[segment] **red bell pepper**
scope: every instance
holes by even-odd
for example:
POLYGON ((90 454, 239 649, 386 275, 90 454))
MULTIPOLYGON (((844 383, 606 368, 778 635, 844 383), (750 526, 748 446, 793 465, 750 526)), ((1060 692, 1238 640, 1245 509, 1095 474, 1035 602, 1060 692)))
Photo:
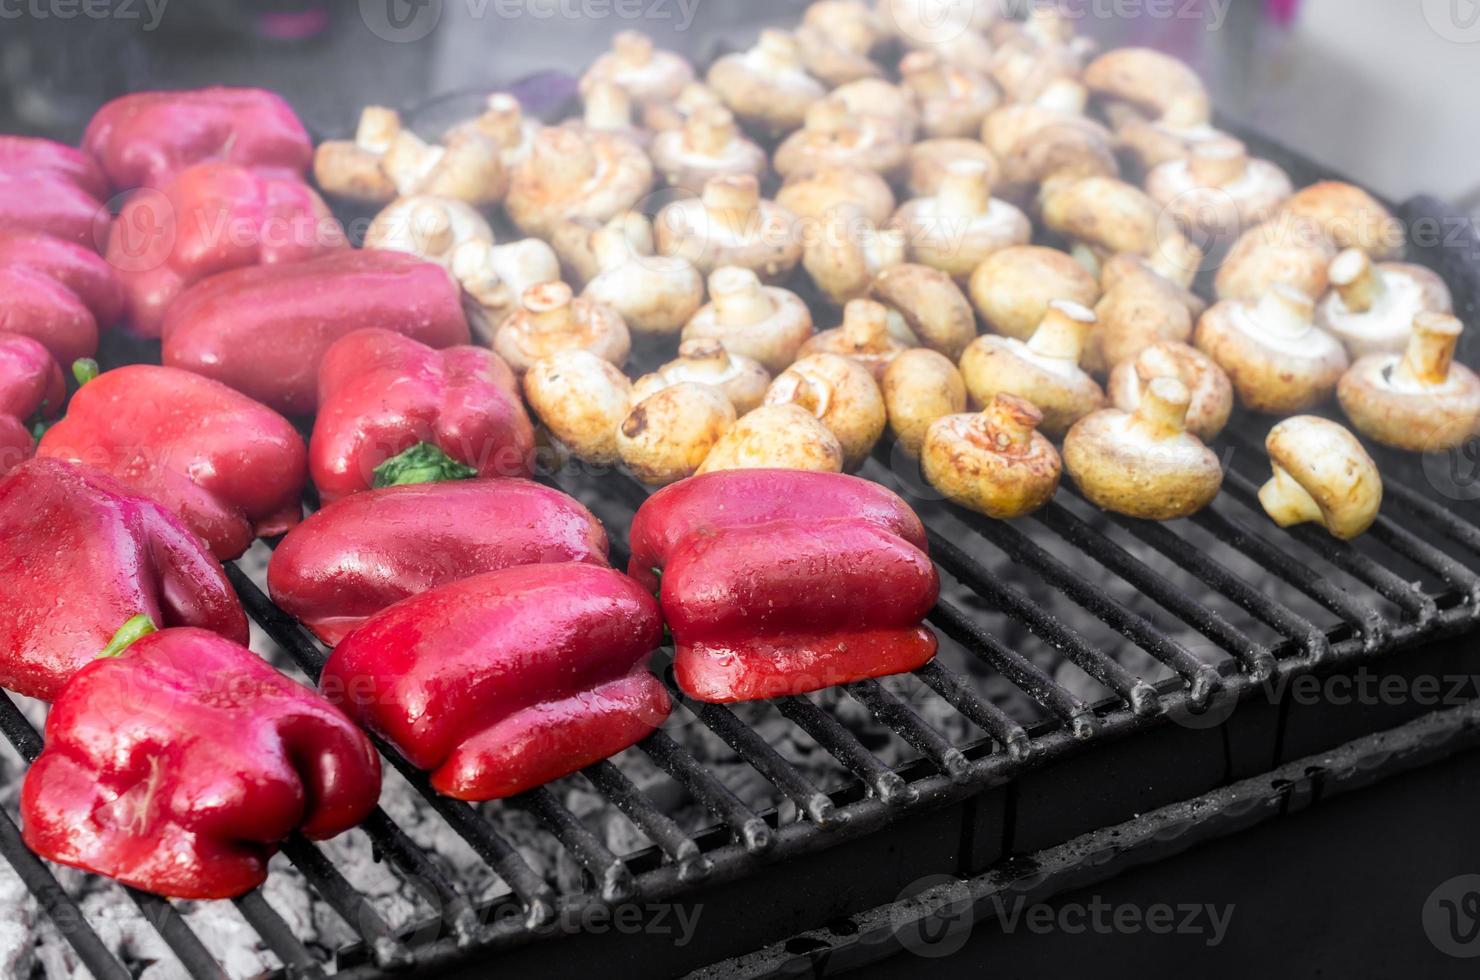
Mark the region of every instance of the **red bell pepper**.
POLYGON ((46 746, 25 776, 21 801, 25 843, 44 858, 101 874, 157 894, 188 899, 231 898, 260 885, 279 843, 296 830, 313 839, 327 839, 355 826, 375 807, 381 786, 380 760, 366 737, 340 712, 311 690, 283 676, 242 645, 201 629, 181 628, 153 632, 130 623, 130 631, 145 633, 116 655, 111 651, 81 669, 59 696, 46 722, 46 746))
POLYGON ((431 784, 440 792, 466 801, 502 798, 530 789, 617 753, 651 733, 671 709, 664 686, 645 668, 650 653, 661 642, 662 624, 657 604, 636 582, 618 572, 591 564, 527 564, 463 579, 404 600, 378 613, 344 638, 331 655, 319 683, 323 693, 366 727, 386 737, 416 766, 431 771, 431 784))
POLYGON ((583 505, 559 491, 519 478, 404 485, 354 494, 321 509, 287 534, 272 555, 267 581, 274 602, 304 623, 317 636, 331 647, 370 616, 405 598, 474 575, 522 564, 577 562, 606 566, 608 541, 602 525, 583 505))
POLYGON ((223 561, 240 556, 256 537, 284 533, 302 518, 300 498, 306 481, 306 446, 297 431, 280 415, 223 384, 186 371, 150 365, 132 365, 105 372, 85 384, 73 396, 66 415, 42 436, 37 455, 80 462, 108 473, 175 512, 223 561))
POLYGON ((140 187, 161 188, 180 171, 201 162, 222 161, 248 167, 273 176, 302 178, 312 160, 312 144, 306 130, 290 106, 277 94, 262 89, 210 87, 196 90, 139 92, 123 96, 103 105, 88 123, 82 145, 96 160, 115 189, 124 190, 140 187))
POLYGON ((938 640, 921 622, 939 595, 939 577, 927 554, 923 525, 904 501, 875 483, 843 474, 760 469, 718 472, 694 477, 658 491, 643 504, 632 521, 630 574, 660 591, 663 613, 674 638, 676 679, 685 692, 703 701, 726 702, 803 693, 832 685, 915 669, 934 657, 938 640))
POLYGON ((59 367, 44 346, 30 337, 0 331, 0 476, 5 474, 33 455, 36 441, 32 428, 36 421, 53 418, 60 414, 66 394, 64 379, 59 367))
POLYGON ((109 215, 103 201, 108 195, 107 182, 91 158, 74 148, 42 139, 0 135, 0 231, 44 233, 56 236, 97 251, 106 240, 109 215))
POLYGON ((89 468, 49 459, 33 459, 18 466, 0 484, 0 534, 6 545, 0 552, 0 686, 30 696, 54 701, 69 678, 102 650, 122 622, 142 612, 161 625, 201 627, 243 644, 248 638, 247 619, 218 562, 195 535, 161 505, 132 492, 111 478, 89 468))
POLYGON ((233 164, 205 163, 183 170, 157 191, 138 191, 127 200, 111 230, 106 252, 108 261, 119 269, 127 288, 129 324, 137 334, 158 337, 166 307, 186 288, 204 277, 239 267, 295 262, 347 247, 347 239, 327 206, 311 188, 296 178, 272 178, 233 164))
POLYGON ((96 328, 106 328, 117 322, 122 314, 124 302, 123 288, 112 265, 94 251, 44 233, 0 231, 0 268, 23 267, 47 277, 71 292, 91 314, 96 328))
POLYGON ((527 477, 532 473, 534 434, 512 372, 499 356, 486 348, 459 345, 439 351, 388 329, 357 330, 336 341, 321 361, 318 383, 318 410, 310 442, 310 473, 325 502, 373 487, 475 477, 527 477))
POLYGON ((470 335, 458 285, 442 267, 400 252, 357 250, 334 253, 294 264, 241 268, 205 279, 181 294, 170 308, 163 324, 163 362, 220 380, 286 414, 308 414, 317 407, 317 372, 326 351, 337 339, 357 329, 375 327, 396 331, 438 349, 468 343, 470 335))

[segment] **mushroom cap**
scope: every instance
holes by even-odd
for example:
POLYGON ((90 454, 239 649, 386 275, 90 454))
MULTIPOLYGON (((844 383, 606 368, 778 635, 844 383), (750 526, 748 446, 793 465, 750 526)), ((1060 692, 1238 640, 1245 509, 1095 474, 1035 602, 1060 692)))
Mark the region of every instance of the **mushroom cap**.
POLYGON ((1305 411, 1328 400, 1349 363, 1344 348, 1333 336, 1315 326, 1310 318, 1313 305, 1308 297, 1285 286, 1276 286, 1257 304, 1226 300, 1212 306, 1198 321, 1194 343, 1227 373, 1241 404, 1253 411, 1284 415, 1305 411))
POLYGON ((883 225, 895 211, 895 198, 887 182, 876 172, 852 165, 822 167, 814 172, 787 180, 777 194, 776 203, 803 219, 819 222, 840 208, 857 208, 867 220, 876 225, 883 225))
POLYGON ((738 416, 743 416, 761 404, 771 379, 769 374, 759 362, 749 357, 731 352, 717 339, 688 340, 680 344, 677 358, 638 379, 633 386, 634 396, 640 400, 660 389, 675 384, 689 382, 706 384, 717 388, 729 398, 738 416))
POLYGON ((1336 250, 1318 224, 1306 219, 1286 215, 1247 230, 1236 240, 1220 266, 1215 279, 1215 294, 1220 300, 1258 301, 1273 285, 1288 285, 1310 296, 1323 296, 1327 290, 1329 265, 1336 256, 1336 250))
POLYGON ((1449 313, 1453 311, 1452 296, 1444 280, 1436 273, 1424 266, 1395 262, 1375 264, 1359 249, 1346 249, 1331 265, 1331 289, 1316 307, 1316 323, 1344 342, 1353 358, 1372 353, 1399 353, 1406 349, 1415 315, 1424 312, 1449 313), (1354 309, 1347 304, 1347 294, 1366 308, 1354 309))
POLYGON ((528 370, 536 360, 562 350, 584 349, 618 366, 622 365, 630 352, 630 334, 620 316, 608 307, 584 298, 575 298, 565 283, 558 281, 538 284, 527 289, 521 298, 521 309, 510 315, 499 327, 494 335, 493 348, 517 374, 528 370))
POLYGON ((1101 256, 1128 253, 1147 257, 1158 271, 1182 285, 1190 283, 1201 263, 1202 253, 1186 239, 1174 221, 1143 191, 1117 179, 1102 177, 1087 177, 1082 179, 1057 181, 1045 187, 1041 199, 1044 224, 1050 229, 1089 247, 1101 256))
POLYGON ((675 98, 695 77, 694 69, 685 58, 673 52, 655 48, 649 36, 638 31, 621 31, 614 36, 611 49, 599 56, 581 78, 580 88, 583 93, 598 82, 611 82, 620 86, 635 100, 642 102, 660 102, 675 98))
POLYGON ((502 200, 509 186, 509 176, 504 167, 499 145, 475 129, 454 129, 445 135, 440 145, 428 145, 408 129, 398 132, 381 160, 382 168, 395 184, 400 195, 427 195, 460 200, 476 206, 487 206, 502 200))
POLYGON ((1351 540, 1366 531, 1376 519, 1384 490, 1377 466, 1356 437, 1338 423, 1308 415, 1285 419, 1271 429, 1265 441, 1275 475, 1260 489, 1259 498, 1267 514, 1282 528, 1313 520, 1340 540, 1351 540))
POLYGON ((981 335, 964 350, 959 367, 974 405, 986 406, 999 394, 1016 395, 1034 404, 1042 413, 1041 430, 1051 436, 1062 434, 1077 420, 1105 405, 1105 391, 1078 365, 1084 334, 1094 325, 1094 313, 1076 304, 1054 301, 1035 335, 1027 342, 995 335, 981 335), (1043 342, 1062 324, 1081 324, 1083 332, 1061 350, 1043 342))
POLYGON ((1233 405, 1232 385, 1224 371, 1206 354, 1186 344, 1173 341, 1163 341, 1148 346, 1132 358, 1122 361, 1112 370, 1106 387, 1109 400, 1114 407, 1126 412, 1134 412, 1139 405, 1145 388, 1158 377, 1175 377, 1189 389, 1190 402, 1185 421, 1187 430, 1205 442, 1210 442, 1221 432, 1230 417, 1233 405))
POLYGON ((723 434, 736 420, 736 412, 728 397, 713 385, 691 382, 680 382, 662 388, 638 402, 617 428, 616 443, 621 459, 642 482, 651 485, 664 485, 694 475, 723 434))
POLYGON ((1185 290, 1154 273, 1123 275, 1109 287, 1094 308, 1100 327, 1091 336, 1083 362, 1087 370, 1099 372, 1106 371, 1135 356, 1149 346, 1161 341, 1187 342, 1193 336, 1194 318, 1184 299, 1185 290))
POLYGON ((972 302, 988 328, 1001 335, 1026 340, 1038 326, 1052 301, 1066 300, 1091 308, 1100 297, 1100 288, 1094 277, 1070 255, 1055 249, 1039 246, 1025 245, 1000 250, 984 260, 972 274, 969 286, 972 302))
POLYGON ((786 208, 760 198, 755 178, 749 175, 726 175, 708 180, 700 198, 677 201, 666 205, 653 221, 658 253, 684 257, 705 275, 723 266, 738 266, 751 269, 766 282, 780 282, 800 261, 802 250, 802 223, 786 208))
POLYGON ((683 341, 710 339, 721 341, 729 352, 753 358, 773 374, 781 372, 794 361, 801 346, 813 333, 813 322, 810 310, 802 300, 789 290, 762 285, 752 270, 729 267, 714 271, 709 278, 710 303, 700 308, 685 326, 681 335, 683 341))
POLYGON ((867 299, 855 299, 846 304, 842 326, 815 333, 798 351, 799 358, 819 353, 836 354, 850 359, 867 369, 876 381, 882 382, 885 371, 891 362, 911 346, 890 335, 888 323, 889 310, 881 304, 867 299))
POLYGON ((583 348, 556 352, 535 361, 523 377, 524 396, 545 427, 578 458, 595 465, 611 465, 619 459, 616 437, 618 427, 631 410, 632 394, 630 381, 617 367, 583 348))
POLYGON ((1170 161, 1188 159, 1195 147, 1204 142, 1223 138, 1226 134, 1206 123, 1197 123, 1190 125, 1178 125, 1162 121, 1132 117, 1121 121, 1115 130, 1119 148, 1133 161, 1136 173, 1147 174, 1160 165, 1170 161))
POLYGON ((827 94, 824 86, 804 70, 796 39, 785 31, 762 30, 757 44, 749 50, 726 55, 713 62, 705 80, 737 117, 774 135, 781 135, 802 126, 809 106, 827 94))
POLYGON ((1118 176, 1119 168, 1113 150, 1113 139, 1109 131, 1099 124, 1081 115, 1034 104, 1004 106, 991 112, 983 123, 981 139, 1002 166, 1002 197, 1022 205, 1031 200, 1038 187, 1052 178, 1061 179, 1096 176, 1111 178, 1118 176))
MULTIPOLYGON (((804 22, 794 33, 803 64, 808 72, 829 86, 840 86, 860 79, 879 77, 882 73, 880 66, 869 57, 865 48, 862 52, 852 44, 852 40, 821 24, 804 22)), ((807 8, 809 12, 817 8, 818 3, 807 8)))
POLYGON ((654 172, 646 152, 629 138, 617 133, 552 127, 541 130, 529 155, 514 168, 504 207, 510 218, 525 233, 544 236, 561 220, 586 218, 601 224, 632 208, 651 190, 654 172))
POLYGON ((943 354, 924 348, 914 348, 901 353, 891 361, 884 372, 881 385, 889 423, 899 446, 912 457, 920 454, 927 431, 937 419, 964 411, 968 402, 965 383, 954 363, 943 354))
POLYGON ((909 148, 906 164, 907 188, 912 197, 928 197, 936 194, 942 179, 950 165, 961 160, 975 160, 986 166, 989 182, 995 185, 1001 181, 1001 167, 991 150, 974 138, 935 137, 917 142, 909 148))
POLYGON ((1173 378, 1158 378, 1148 386, 1147 396, 1134 414, 1108 407, 1077 421, 1063 440, 1063 463, 1072 480, 1088 500, 1106 510, 1148 520, 1170 520, 1195 514, 1215 498, 1224 476, 1217 456, 1200 441, 1181 427, 1180 418, 1190 398, 1185 387, 1173 378))
POLYGON ((929 483, 953 502, 999 520, 1024 516, 1038 510, 1052 498, 1058 486, 1062 467, 1059 455, 1049 440, 1033 429, 1042 415, 1031 403, 1011 395, 1001 395, 981 413, 946 415, 929 425, 920 454, 922 471, 929 483))
POLYGON ((1480 431, 1480 376, 1451 358, 1462 328, 1457 318, 1443 314, 1423 313, 1415 317, 1412 336, 1404 355, 1372 354, 1361 359, 1341 378, 1337 396, 1345 413, 1359 431, 1386 446, 1414 452, 1442 452, 1460 447, 1480 431))
POLYGON ((823 219, 816 233, 808 235, 803 248, 803 265, 818 290, 835 304, 842 305, 866 295, 876 274, 882 270, 903 263, 905 258, 904 234, 893 228, 880 229, 867 220, 858 210, 847 205, 841 205, 823 219))
POLYGON ((1328 181, 1311 185, 1297 192, 1287 200, 1281 209, 1281 214, 1312 220, 1319 226, 1338 249, 1358 247, 1377 261, 1401 259, 1406 245, 1406 236, 1402 224, 1380 203, 1367 192, 1353 185, 1336 181, 1328 181))
POLYGON ((829 94, 829 99, 840 104, 856 115, 883 118, 893 124, 901 140, 906 146, 914 140, 919 123, 917 110, 912 95, 902 87, 877 78, 864 78, 838 87, 829 94))
POLYGON ((975 161, 957 161, 951 165, 935 196, 914 199, 903 205, 890 221, 904 232, 911 261, 940 269, 964 282, 979 264, 997 250, 1027 244, 1032 234, 1031 222, 1023 212, 1008 202, 991 197, 987 166, 975 161))
POLYGON ((993 81, 984 74, 967 67, 948 65, 936 52, 914 51, 904 56, 899 65, 904 87, 916 98, 921 128, 926 137, 967 137, 977 135, 987 113, 997 106, 1002 97, 993 81))
POLYGON ((806 125, 788 135, 776 149, 772 161, 775 170, 783 179, 810 174, 827 167, 856 166, 886 175, 897 173, 904 167, 908 152, 908 143, 901 137, 897 123, 886 117, 853 113, 836 99, 817 103, 809 111, 806 125))
POLYGON ((385 207, 374 218, 365 233, 364 247, 405 252, 450 268, 458 247, 473 240, 493 244, 494 234, 486 219, 474 208, 460 200, 424 195, 416 195, 398 199, 385 207))
POLYGON ((478 303, 489 323, 495 327, 519 307, 519 301, 526 289, 536 284, 558 280, 560 276, 559 261, 553 249, 541 239, 528 238, 495 246, 480 240, 462 243, 453 252, 450 270, 470 296, 478 303))
POLYGON ((1149 118, 1169 120, 1183 125, 1208 121, 1211 115, 1211 104, 1207 91, 1197 73, 1180 60, 1150 48, 1126 47, 1107 52, 1085 67, 1082 77, 1084 83, 1097 98, 1130 105, 1149 118))
POLYGON ((1249 158, 1243 144, 1231 138, 1205 139, 1194 144, 1188 156, 1160 164, 1147 175, 1145 186, 1150 197, 1169 212, 1189 235, 1218 239, 1233 238, 1243 230, 1268 220, 1293 191, 1291 181, 1282 169, 1267 160, 1249 158))
POLYGON ((920 344, 955 360, 978 333, 970 304, 955 281, 945 272, 925 265, 905 263, 883 269, 875 277, 869 289, 869 297, 889 308, 893 317, 897 315, 920 344))
MULTIPOLYGON (((585 298, 613 310, 627 325, 633 333, 644 335, 669 335, 678 333, 704 302, 704 284, 702 274, 683 258, 645 255, 629 252, 626 260, 604 269, 588 282, 582 293, 585 298)), ((615 231, 604 229, 600 234, 615 237, 615 231)))
POLYGON ((698 470, 701 474, 715 471, 756 468, 776 468, 834 472, 842 472, 844 460, 843 448, 834 433, 810 412, 797 404, 764 404, 744 415, 722 435, 698 470))
POLYGON ((314 181, 327 196, 368 203, 382 203, 392 201, 397 195, 397 186, 381 166, 383 153, 369 149, 349 140, 325 140, 316 148, 313 163, 314 181))
POLYGON ((868 370, 850 359, 833 354, 819 353, 800 358, 775 378, 767 392, 765 405, 793 403, 808 409, 836 436, 843 449, 845 469, 855 469, 864 462, 886 427, 887 415, 882 393, 868 370))
POLYGON ((727 174, 750 174, 761 180, 768 172, 769 162, 765 151, 743 134, 729 111, 721 106, 697 109, 681 126, 659 133, 653 139, 649 155, 669 186, 692 195, 699 195, 708 179, 727 174))

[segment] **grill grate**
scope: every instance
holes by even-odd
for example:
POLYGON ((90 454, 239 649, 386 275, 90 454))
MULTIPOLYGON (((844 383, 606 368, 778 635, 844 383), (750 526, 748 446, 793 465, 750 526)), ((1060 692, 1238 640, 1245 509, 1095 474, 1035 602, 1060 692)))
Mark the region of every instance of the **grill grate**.
MULTIPOLYGON (((792 823, 758 811, 684 745, 661 730, 636 747, 717 821, 711 830, 689 834, 611 760, 589 767, 579 777, 656 846, 638 855, 615 855, 550 789, 540 788, 508 802, 529 812, 590 876, 590 890, 559 896, 494 825, 470 805, 438 796, 421 773, 380 739, 376 747, 417 793, 507 886, 522 915, 489 919, 383 809, 376 809, 363 826, 379 856, 425 889, 441 926, 398 937, 320 848, 298 836, 285 843, 284 854, 361 939, 358 947, 340 952, 338 975, 359 978, 408 967, 430 970, 525 940, 566 911, 626 901, 671 899, 702 885, 737 881, 774 862, 873 834, 887 823, 967 797, 1151 724, 1168 712, 1200 710, 1217 697, 1246 698, 1270 677, 1352 666, 1475 628, 1480 609, 1480 529, 1402 482, 1411 465, 1385 467, 1388 507, 1366 542, 1342 544, 1308 527, 1279 531, 1259 514, 1253 475, 1268 467, 1256 421, 1240 417, 1224 438, 1227 492, 1192 520, 1166 526, 1089 512, 1070 486, 1033 518, 1008 526, 920 496, 881 450, 863 472, 914 501, 927 524, 933 558, 970 596, 953 592, 930 613, 931 625, 961 648, 971 669, 964 673, 941 657, 913 675, 984 735, 958 742, 924 719, 891 684, 865 680, 839 689, 920 760, 893 768, 844 723, 832 702, 792 696, 772 702, 777 712, 819 746, 853 782, 830 794, 729 707, 687 701, 667 677, 676 700, 805 817, 792 823), (1166 668, 1165 680, 1143 679, 1021 581, 1006 582, 987 562, 1005 560, 1046 583, 1096 623, 1166 668), (1031 650, 1053 649, 1111 694, 1093 704, 985 624, 977 604, 1037 638, 1031 650), (1203 637, 1228 658, 1213 664, 1105 586, 1118 580, 1203 637), (998 676, 1040 710, 1043 721, 1029 726, 987 698, 971 672, 998 676), (1311 602, 1300 606, 1262 587, 1246 569, 1273 574, 1311 602), (1173 580, 1179 573, 1206 586, 1210 596, 1200 599, 1173 580), (1417 569, 1419 582, 1398 573, 1393 557, 1417 569), (1062 545, 1077 555, 1074 565, 1057 554, 1062 545), (1315 621, 1321 609, 1336 620, 1327 627, 1315 621), (1130 539, 1155 555, 1132 553, 1130 539)), ((45 864, 25 849, 14 821, 0 811, 0 850, 96 978, 128 976, 45 864)), ((249 614, 310 679, 317 679, 325 659, 320 647, 235 564, 227 573, 249 614)), ((292 976, 321 977, 325 968, 259 891, 236 900, 235 907, 292 976)), ((172 902, 124 889, 194 978, 225 976, 172 902)), ((630 515, 649 491, 617 473, 600 478, 560 473, 555 485, 630 515)), ((0 697, 0 729, 25 760, 34 759, 42 740, 9 697, 0 697)), ((607 520, 615 565, 626 564, 625 519, 607 520)))

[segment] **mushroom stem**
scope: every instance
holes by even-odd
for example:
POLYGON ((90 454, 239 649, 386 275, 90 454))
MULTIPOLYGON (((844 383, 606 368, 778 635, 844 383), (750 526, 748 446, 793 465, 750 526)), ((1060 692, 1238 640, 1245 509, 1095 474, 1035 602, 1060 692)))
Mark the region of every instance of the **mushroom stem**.
POLYGON ((777 29, 765 29, 760 32, 755 50, 758 56, 777 72, 801 69, 802 63, 800 51, 793 35, 789 32, 777 29))
POLYGON ((952 162, 942 177, 937 193, 941 212, 947 217, 956 215, 975 216, 985 214, 990 207, 992 190, 988 166, 980 160, 963 159, 952 162))
MULTIPOLYGON (((799 406, 820 419, 828 413, 831 392, 829 386, 796 372, 789 372, 778 378, 770 391, 776 398, 799 406)), ((772 400, 768 395, 768 401, 772 400)))
POLYGON ((1415 315, 1412 334, 1404 355, 1394 370, 1395 379, 1419 385, 1440 385, 1447 379, 1457 343, 1462 331, 1462 322, 1453 315, 1426 312, 1415 315))
POLYGON ((1042 320, 1026 344, 1029 349, 1044 357, 1067 360, 1077 364, 1082 354, 1090 332, 1096 324, 1094 312, 1079 304, 1062 300, 1051 302, 1042 320))
POLYGON ((1282 528, 1308 522, 1321 522, 1323 517, 1321 509, 1310 493, 1281 466, 1275 462, 1272 478, 1263 485, 1258 494, 1260 502, 1267 514, 1282 528))
POLYGON ((1190 394, 1186 386, 1177 378, 1161 377, 1152 380, 1133 414, 1134 420, 1155 437, 1161 438, 1184 431, 1186 414, 1190 405, 1190 394))
POLYGON ((705 210, 711 220, 739 233, 745 231, 747 221, 758 211, 760 199, 758 182, 754 176, 747 174, 730 174, 715 177, 706 182, 702 194, 702 202, 705 210))
POLYGON ((1022 455, 1030 450, 1034 431, 1042 420, 1042 412, 1030 402, 1017 396, 998 393, 974 420, 968 431, 968 439, 986 449, 1008 455, 1022 455))
POLYGON ((691 368, 707 372, 715 376, 723 376, 730 370, 731 360, 726 348, 720 340, 702 338, 685 341, 678 348, 678 356, 691 368))
POLYGON ((362 111, 357 127, 355 138, 356 145, 371 152, 383 153, 390 147, 401 127, 398 113, 393 109, 380 106, 366 106, 362 111))
POLYGON ((731 266, 718 269, 709 277, 709 289, 719 323, 728 326, 745 326, 761 322, 775 313, 774 303, 752 270, 731 266))
POLYGON ((626 265, 636 257, 637 251, 632 240, 626 235, 621 227, 607 225, 593 231, 591 239, 592 253, 600 270, 605 271, 626 265))
POLYGON ((1288 337, 1299 337, 1311 329, 1314 305, 1309 296, 1299 290, 1284 284, 1276 284, 1264 293, 1255 308, 1255 316, 1261 326, 1272 334, 1288 337))
POLYGON ((1189 172, 1195 182, 1203 186, 1223 186, 1237 180, 1246 172, 1248 161, 1248 156, 1245 146, 1237 140, 1229 138, 1216 138, 1198 142, 1192 147, 1188 163, 1189 172))
POLYGON ((410 214, 412 239, 428 255, 443 255, 454 245, 454 233, 451 217, 446 208, 434 202, 425 202, 417 205, 410 214))
POLYGON ((1034 106, 1049 110, 1061 112, 1070 115, 1083 115, 1088 103, 1088 91, 1082 83, 1075 79, 1064 77, 1055 79, 1046 86, 1033 101, 1034 106))
POLYGON ((1206 94, 1201 92, 1182 92, 1170 98, 1159 121, 1165 126, 1174 130, 1183 130, 1190 129, 1206 124, 1209 120, 1209 107, 1206 94))
POLYGON ((485 109, 476 122, 477 129, 505 149, 517 146, 523 141, 523 118, 521 105, 515 97, 507 93, 495 93, 488 96, 485 109))
POLYGON ((708 156, 716 156, 735 139, 736 128, 732 112, 721 106, 705 106, 697 110, 686 119, 684 130, 684 145, 694 152, 708 156))
POLYGON ((508 288, 495 270, 492 245, 480 239, 465 242, 458 246, 453 255, 452 270, 454 276, 474 299, 484 306, 495 306, 508 302, 508 288))
POLYGON ((620 31, 613 36, 612 49, 617 61, 625 67, 642 67, 652 60, 654 46, 651 37, 639 31, 620 31))
POLYGON ((631 128, 633 119, 631 98, 621 86, 609 81, 597 81, 590 86, 585 97, 583 120, 588 127, 599 130, 617 130, 631 128))
POLYGON ((522 303, 525 310, 530 314, 529 321, 533 331, 540 333, 557 333, 573 329, 578 325, 572 304, 573 296, 571 288, 565 282, 553 281, 532 285, 523 294, 522 303))
POLYGON ((862 352, 887 350, 889 346, 888 309, 878 302, 865 299, 855 299, 846 303, 842 327, 842 336, 850 348, 862 352))
POLYGON ((1354 313, 1365 313, 1372 309, 1383 287, 1380 270, 1374 265, 1365 251, 1350 247, 1335 258, 1329 268, 1329 280, 1347 309, 1354 313))

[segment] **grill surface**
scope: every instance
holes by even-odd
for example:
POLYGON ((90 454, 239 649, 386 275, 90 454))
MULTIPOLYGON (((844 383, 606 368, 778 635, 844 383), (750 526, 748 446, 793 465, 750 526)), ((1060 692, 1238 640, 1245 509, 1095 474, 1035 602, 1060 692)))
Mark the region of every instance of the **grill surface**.
MULTIPOLYGON (((1466 504, 1434 503, 1415 460, 1378 455, 1387 481, 1384 513, 1370 535, 1355 544, 1341 544, 1310 528, 1275 529, 1253 497, 1269 466, 1261 443, 1268 422, 1239 416, 1219 445, 1229 476, 1214 506, 1191 520, 1159 525, 1102 515, 1067 488, 1035 518, 1011 524, 988 521, 921 494, 923 483, 882 448, 861 472, 905 495, 920 510, 947 587, 929 621, 948 642, 941 657, 909 677, 860 682, 817 696, 779 699, 773 708, 834 760, 835 785, 821 785, 729 707, 681 701, 674 718, 697 723, 763 777, 799 818, 749 805, 672 732, 656 732, 636 748, 713 817, 713 828, 691 834, 612 760, 591 766, 579 776, 655 845, 632 855, 616 855, 547 787, 506 802, 529 812, 587 873, 588 890, 558 895, 493 824, 470 805, 435 795, 423 775, 381 741, 382 755, 509 888, 512 896, 478 908, 385 812, 377 809, 363 826, 380 857, 425 888, 437 921, 399 937, 318 846, 296 837, 283 853, 361 938, 337 957, 338 976, 370 977, 407 966, 439 974, 527 941, 546 927, 566 931, 580 909, 723 893, 723 886, 763 874, 767 866, 890 837, 877 833, 887 824, 930 828, 929 815, 957 803, 968 808, 961 827, 991 832, 950 842, 951 862, 978 871, 998 856, 1067 841, 1075 804, 1093 824, 1103 806, 1084 782, 1076 799, 1071 758, 1135 733, 1197 732, 1202 711, 1227 711, 1274 679, 1360 667, 1473 630, 1480 607, 1480 533, 1466 504), (885 763, 878 746, 841 720, 847 701, 862 707, 902 764, 885 763), (921 699, 939 699, 960 716, 948 732, 922 718, 921 699), (1000 787, 1009 812, 993 812, 984 789, 1000 787), (1069 773, 1054 791, 1027 775, 1069 773), (1074 668, 1050 671, 1055 652, 1074 668), (988 680, 1011 695, 988 696, 988 680), (1167 714, 1190 723, 1172 728, 1167 714)), ((128 977, 48 869, 25 848, 13 819, 0 811, 0 849, 97 978, 128 977)), ((1131 788, 1181 768, 1210 789, 1292 757, 1299 740, 1280 716, 1267 745, 1244 760, 1237 739, 1221 733, 1222 760, 1152 764, 1149 771, 1121 771, 1124 809, 1137 805, 1131 788)), ((625 567, 628 518, 649 491, 622 475, 564 472, 549 481, 597 507, 611 534, 614 566, 625 567)), ((276 607, 240 567, 228 565, 228 574, 250 615, 311 680, 318 677, 325 654, 294 620, 276 607)), ((1416 250, 1413 257, 1446 274, 1462 315, 1473 324, 1480 272, 1473 230, 1416 250)), ((320 976, 325 968, 258 891, 234 903, 292 976, 320 976)), ((128 894, 194 978, 225 976, 173 904, 130 889, 128 894)), ((27 761, 40 752, 41 738, 9 698, 2 697, 0 729, 27 761)), ((1304 183, 1327 175, 1305 161, 1249 134, 1240 134, 1304 183)), ((1406 222, 1451 220, 1440 205, 1420 198, 1403 208, 1406 222)), ((916 877, 932 869, 929 854, 898 858, 916 877)))

